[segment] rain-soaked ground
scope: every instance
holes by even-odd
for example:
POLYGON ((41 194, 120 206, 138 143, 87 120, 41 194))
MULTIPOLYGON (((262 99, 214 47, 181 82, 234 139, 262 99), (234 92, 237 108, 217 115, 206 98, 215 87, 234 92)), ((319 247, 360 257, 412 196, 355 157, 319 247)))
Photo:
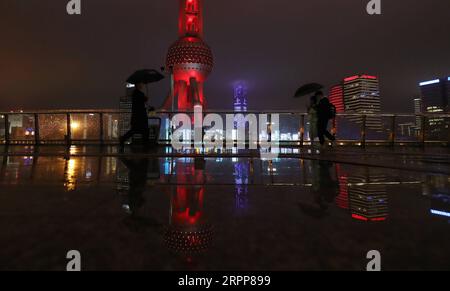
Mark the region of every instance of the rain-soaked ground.
POLYGON ((320 154, 306 149, 284 149, 278 160, 264 161, 249 153, 240 155, 225 154, 202 157, 189 154, 173 154, 164 149, 150 152, 130 151, 120 155, 115 148, 81 147, 56 147, 27 147, 0 148, 0 270, 66 270, 68 250, 79 250, 84 270, 324 270, 365 270, 367 264, 366 253, 372 249, 381 252, 383 270, 411 269, 416 270, 450 270, 450 151, 444 148, 412 149, 375 148, 363 150, 355 148, 340 148, 320 154))

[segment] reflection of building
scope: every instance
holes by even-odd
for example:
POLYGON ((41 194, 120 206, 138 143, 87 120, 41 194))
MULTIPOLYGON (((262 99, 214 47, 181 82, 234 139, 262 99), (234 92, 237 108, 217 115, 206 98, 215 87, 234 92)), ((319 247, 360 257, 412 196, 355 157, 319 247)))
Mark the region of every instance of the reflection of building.
POLYGON ((337 206, 343 209, 349 209, 348 184, 348 174, 342 169, 342 165, 338 164, 336 164, 336 173, 339 183, 339 193, 335 201, 337 206))
POLYGON ((177 106, 173 109, 184 110, 193 110, 194 106, 199 103, 205 108, 205 101, 203 89, 203 85, 213 67, 213 57, 212 52, 208 45, 203 41, 203 0, 179 0, 180 4, 179 25, 179 38, 169 49, 166 64, 168 68, 173 70, 174 84, 174 96, 172 96, 165 102, 164 107, 170 109, 172 102, 177 106))
POLYGON ((450 219, 450 181, 447 176, 443 175, 425 175, 425 180, 422 187, 422 195, 431 197, 431 207, 430 212, 433 216, 442 217, 446 219, 450 219))
MULTIPOLYGON (((374 76, 364 75, 357 75, 343 79, 343 87, 345 110, 346 113, 355 114, 381 114, 381 104, 379 84, 378 78, 374 76)), ((382 126, 380 117, 367 116, 366 121, 366 128, 374 130, 381 131, 382 126)), ((362 117, 358 116, 353 117, 348 117, 348 119, 358 124, 362 124, 362 117)))
POLYGON ((247 210, 249 201, 248 198, 248 187, 250 176, 250 163, 247 161, 237 161, 234 165, 234 174, 235 184, 236 210, 247 210))
POLYGON ((353 217, 355 219, 366 221, 383 221, 387 219, 388 213, 388 199, 386 185, 381 184, 387 179, 384 175, 378 174, 373 174, 368 172, 362 175, 358 175, 354 173, 348 177, 349 186, 348 191, 350 209, 353 217))
POLYGON ((193 256, 207 249, 212 241, 212 227, 207 221, 204 214, 204 198, 205 190, 203 185, 204 181, 204 161, 196 160, 187 159, 180 160, 173 166, 175 171, 176 183, 178 184, 171 193, 170 223, 167 231, 165 235, 165 241, 168 248, 176 253, 181 255, 188 261, 192 260, 193 256))
POLYGON ((340 208, 350 210, 352 218, 364 221, 383 221, 387 219, 388 215, 388 197, 385 182, 386 178, 384 175, 371 173, 369 169, 360 171, 353 169, 351 171, 347 170, 346 171, 342 165, 336 164, 336 172, 339 182, 339 193, 335 200, 336 205, 340 208))

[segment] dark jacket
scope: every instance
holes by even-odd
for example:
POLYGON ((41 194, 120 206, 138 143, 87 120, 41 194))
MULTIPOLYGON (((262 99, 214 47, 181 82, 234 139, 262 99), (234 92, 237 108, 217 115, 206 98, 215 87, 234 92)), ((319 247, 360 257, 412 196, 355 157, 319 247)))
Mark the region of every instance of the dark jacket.
POLYGON ((317 108, 318 114, 318 118, 321 120, 327 120, 327 122, 330 118, 331 105, 328 98, 322 98, 319 102, 317 108))
POLYGON ((143 129, 148 128, 148 116, 146 106, 147 98, 144 93, 137 89, 133 91, 132 98, 132 108, 131 127, 134 129, 143 129))

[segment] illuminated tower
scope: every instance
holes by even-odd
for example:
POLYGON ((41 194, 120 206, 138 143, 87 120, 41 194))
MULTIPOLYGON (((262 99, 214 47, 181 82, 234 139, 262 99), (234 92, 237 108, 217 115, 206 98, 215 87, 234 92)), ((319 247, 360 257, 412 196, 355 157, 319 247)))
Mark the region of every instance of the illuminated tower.
POLYGON ((179 0, 180 4, 179 21, 179 38, 169 49, 166 62, 167 67, 172 70, 174 80, 173 95, 170 99, 170 102, 165 104, 166 108, 170 104, 175 104, 174 109, 181 110, 193 110, 194 105, 201 105, 205 107, 205 101, 203 87, 205 81, 213 68, 213 57, 211 49, 203 40, 203 0, 179 0))
POLYGON ((382 127, 382 122, 380 117, 376 116, 369 116, 372 114, 381 114, 381 102, 379 84, 379 80, 377 77, 368 75, 356 75, 344 79, 343 86, 345 110, 346 113, 355 114, 359 114, 362 116, 349 116, 348 119, 358 124, 362 124, 363 115, 367 114, 369 115, 366 119, 366 124, 367 128, 372 130, 381 131, 382 127))
MULTIPOLYGON (((343 87, 342 85, 335 85, 330 89, 329 98, 330 103, 332 103, 336 108, 336 113, 341 114, 345 112, 344 98, 343 87)), ((338 127, 340 124, 338 126, 338 118, 333 119, 333 133, 335 134, 339 131, 338 127)))
POLYGON ((248 103, 247 96, 247 88, 244 83, 239 83, 234 86, 234 111, 237 112, 246 112, 248 103))

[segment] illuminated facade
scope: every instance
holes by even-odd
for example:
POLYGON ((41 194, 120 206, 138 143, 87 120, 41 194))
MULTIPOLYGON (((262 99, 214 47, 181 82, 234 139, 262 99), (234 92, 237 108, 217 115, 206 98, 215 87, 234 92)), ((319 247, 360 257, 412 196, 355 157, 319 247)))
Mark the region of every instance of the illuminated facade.
POLYGON ((193 110, 194 105, 200 105, 206 108, 206 102, 203 89, 204 83, 211 72, 214 64, 212 52, 210 48, 203 40, 203 0, 179 0, 180 4, 179 21, 179 38, 169 49, 166 61, 166 65, 173 73, 173 95, 165 105, 166 108, 173 105, 175 110, 193 110))
MULTIPOLYGON (((368 75, 356 75, 344 79, 343 86, 345 110, 346 113, 365 114, 381 114, 381 102, 379 85, 379 81, 377 77, 368 75)), ((366 123, 367 128, 370 129, 380 131, 382 126, 380 117, 367 116, 366 123)), ((359 124, 362 124, 362 117, 358 116, 353 117, 348 117, 348 119, 359 124)))
MULTIPOLYGON (((414 101, 414 111, 416 115, 420 115, 423 113, 422 100, 421 98, 415 98, 414 101)), ((418 129, 422 128, 422 120, 420 116, 419 116, 417 117, 416 118, 416 126, 418 129)))
POLYGON ((436 112, 436 110, 440 110, 437 112, 449 112, 450 84, 450 77, 438 79, 422 82, 419 84, 421 93, 422 104, 422 108, 427 112, 436 112))
POLYGON ((248 102, 247 93, 248 93, 246 85, 241 83, 239 83, 234 86, 234 104, 233 104, 235 113, 236 112, 246 112, 248 109, 248 102))
MULTIPOLYGON (((336 112, 339 114, 345 113, 345 106, 344 101, 343 86, 341 85, 335 85, 330 89, 329 96, 330 103, 332 103, 336 108, 336 112)), ((333 122, 333 128, 335 134, 339 129, 338 128, 338 124, 339 122, 336 117, 333 122)))
MULTIPOLYGON (((442 114, 450 112, 449 100, 450 96, 450 77, 444 78, 422 82, 419 84, 421 93, 422 107, 423 112, 429 114, 442 114)), ((427 122, 429 138, 439 138, 443 136, 448 136, 450 131, 450 122, 442 117, 437 116, 435 117, 429 117, 427 122)))
POLYGON ((388 198, 386 186, 384 184, 386 177, 381 174, 373 174, 368 172, 360 175, 354 173, 347 177, 350 186, 348 187, 349 207, 351 212, 352 218, 364 221, 383 221, 387 220, 388 214, 388 198))

